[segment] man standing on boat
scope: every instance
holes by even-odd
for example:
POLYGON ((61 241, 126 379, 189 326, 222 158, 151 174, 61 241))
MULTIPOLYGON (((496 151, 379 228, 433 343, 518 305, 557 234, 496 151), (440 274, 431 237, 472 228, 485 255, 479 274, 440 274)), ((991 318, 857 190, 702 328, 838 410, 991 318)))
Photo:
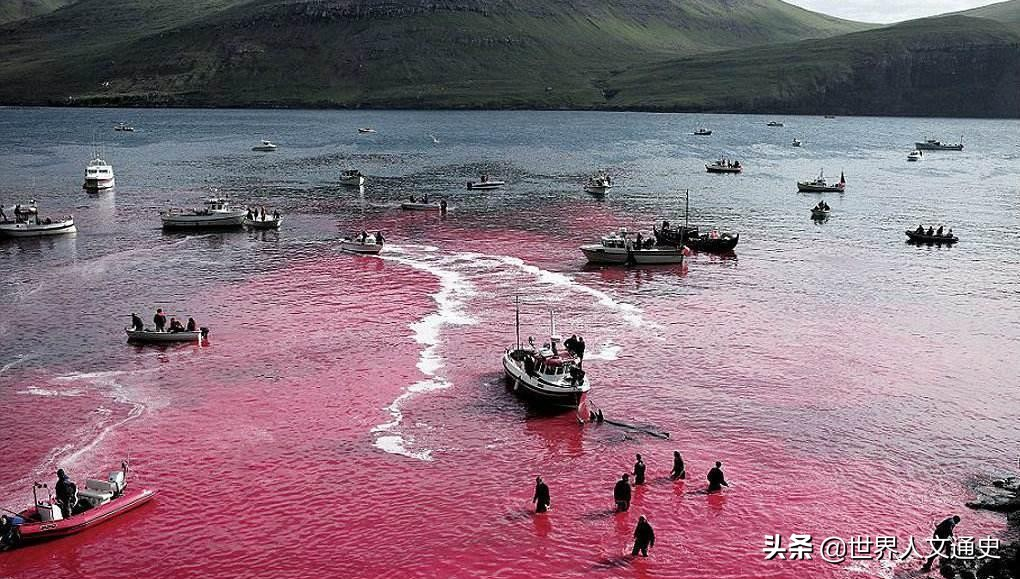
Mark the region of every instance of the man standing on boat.
POLYGON ((135 331, 141 331, 144 329, 144 325, 141 319, 137 313, 132 313, 132 329, 135 331))
POLYGON ((617 512, 624 512, 628 510, 630 503, 632 490, 629 481, 629 473, 624 473, 621 479, 616 484, 614 490, 614 497, 617 507, 617 512))
POLYGON ((536 503, 535 512, 538 513, 546 512, 551 502, 549 489, 547 485, 544 481, 541 476, 537 476, 535 491, 532 501, 536 503))
POLYGON ((167 320, 166 316, 163 313, 162 309, 158 308, 154 316, 153 320, 155 327, 156 331, 160 332, 165 331, 165 327, 167 320))
POLYGON ((653 529, 644 515, 641 515, 634 532, 635 543, 632 552, 632 556, 638 556, 639 550, 643 557, 648 557, 648 549, 654 546, 655 538, 653 529))
POLYGON ((77 488, 75 483, 68 477, 63 469, 58 469, 57 474, 58 480, 55 485, 56 497, 64 518, 69 518, 72 514, 72 510, 77 502, 77 488))

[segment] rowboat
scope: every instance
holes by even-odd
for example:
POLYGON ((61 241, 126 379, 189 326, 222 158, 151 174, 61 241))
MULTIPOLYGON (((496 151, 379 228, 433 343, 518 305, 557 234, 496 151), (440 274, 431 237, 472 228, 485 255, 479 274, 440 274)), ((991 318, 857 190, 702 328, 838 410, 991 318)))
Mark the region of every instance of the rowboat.
POLYGON ((208 340, 209 329, 205 327, 195 331, 158 331, 150 329, 135 330, 126 326, 125 331, 128 337, 128 342, 139 343, 169 343, 196 342, 201 343, 208 340))
POLYGON ((831 210, 828 208, 820 208, 816 207, 811 209, 811 215, 814 220, 824 220, 828 218, 831 210))
POLYGON ((341 249, 353 253, 375 255, 379 254, 383 248, 384 240, 380 232, 376 234, 366 234, 350 237, 345 237, 341 242, 341 249))
POLYGON ((767 123, 768 128, 769 127, 782 127, 785 125, 781 122, 773 121, 771 121, 767 123))
POLYGON ((605 173, 598 173, 590 177, 588 181, 584 187, 584 191, 593 195, 605 195, 613 186, 612 177, 605 173))
POLYGON ((957 243, 959 239, 957 236, 950 234, 938 236, 933 234, 931 235, 918 233, 916 230, 906 230, 905 233, 908 238, 908 242, 927 244, 945 244, 949 245, 957 243))
POLYGON ((466 187, 470 190, 487 190, 501 188, 506 184, 505 181, 495 180, 490 179, 488 175, 482 175, 479 181, 475 182, 467 182, 466 187))
POLYGON ((77 501, 71 509, 71 515, 65 518, 60 505, 51 497, 39 498, 38 489, 49 489, 46 485, 37 482, 33 487, 33 506, 20 512, 17 516, 5 515, 0 526, 0 549, 10 549, 26 544, 53 539, 75 534, 102 523, 148 502, 157 494, 156 490, 146 489, 128 490, 126 480, 127 464, 122 462, 122 470, 110 473, 107 479, 86 479, 84 488, 80 488, 76 495, 77 501))
POLYGON ((272 152, 277 150, 278 146, 270 141, 266 140, 262 140, 260 144, 252 147, 251 151, 262 152, 272 152))
POLYGON ((374 129, 368 127, 358 128, 358 132, 364 134, 369 134, 378 132, 374 129))

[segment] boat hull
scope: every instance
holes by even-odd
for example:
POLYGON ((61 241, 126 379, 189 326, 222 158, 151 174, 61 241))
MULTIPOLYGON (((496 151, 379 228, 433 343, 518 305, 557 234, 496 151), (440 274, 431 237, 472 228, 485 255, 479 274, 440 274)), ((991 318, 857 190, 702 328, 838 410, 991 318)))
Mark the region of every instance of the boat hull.
POLYGON ((583 401, 585 396, 590 389, 590 385, 586 377, 579 385, 565 387, 548 382, 537 376, 529 376, 521 365, 516 362, 511 356, 511 350, 506 351, 502 360, 505 373, 508 384, 515 393, 525 399, 544 408, 553 409, 576 409, 583 401))
POLYGON ((282 217, 274 219, 268 219, 262 220, 256 219, 250 220, 245 218, 243 224, 252 229, 265 230, 278 229, 282 223, 282 217))
MULTIPOLYGON (((62 537, 78 533, 90 527, 98 525, 148 502, 157 495, 157 490, 141 489, 137 491, 126 491, 120 496, 111 500, 107 503, 62 520, 45 522, 30 522, 20 525, 17 532, 17 542, 21 544, 39 542, 62 537)), ((30 519, 36 514, 34 507, 21 513, 23 518, 30 519)))
POLYGON ((140 343, 171 343, 194 342, 201 342, 207 340, 208 330, 207 327, 197 331, 165 332, 159 332, 151 330, 134 330, 130 328, 124 328, 129 342, 140 343))
POLYGON ((584 187, 585 192, 595 195, 604 195, 614 186, 595 186, 589 185, 584 187))
POLYGON ((813 219, 818 220, 823 220, 829 218, 830 211, 826 210, 812 210, 811 213, 813 219))
POLYGON ((341 244, 341 249, 348 252, 368 255, 376 255, 380 253, 383 247, 381 244, 369 243, 363 243, 352 241, 343 241, 341 244))
POLYGON ((444 211, 441 205, 429 203, 415 203, 405 202, 401 204, 401 209, 413 211, 444 211))
POLYGON ((213 228, 225 229, 242 227, 246 219, 246 211, 240 211, 231 213, 209 215, 161 214, 162 225, 164 229, 190 229, 213 228))
POLYGON ((938 237, 919 234, 915 231, 908 230, 904 231, 908 238, 908 242, 923 244, 951 245, 958 242, 959 238, 955 236, 947 237, 938 237))
POLYGON ((360 177, 344 178, 345 177, 340 178, 340 184, 344 186, 355 187, 362 186, 365 182, 365 176, 358 176, 360 177))
POLYGON ((706 165, 706 170, 708 173, 727 174, 738 174, 742 172, 742 167, 725 167, 713 165, 706 165))
POLYGON ((682 263, 684 257, 682 248, 670 249, 659 247, 649 249, 633 250, 629 251, 623 248, 608 248, 601 245, 592 244, 579 248, 591 264, 606 264, 617 265, 621 264, 648 265, 665 265, 682 263))
POLYGON ((115 184, 115 178, 105 179, 96 179, 86 178, 83 184, 83 189, 90 191, 96 191, 114 188, 115 184))
POLYGON ((947 145, 935 145, 927 143, 915 143, 915 148, 919 150, 952 151, 962 151, 963 147, 963 144, 947 145))
POLYGON ((25 223, 18 223, 8 222, 0 223, 0 236, 15 237, 19 238, 51 236, 76 233, 77 230, 73 220, 37 225, 25 223))
POLYGON ((501 188, 505 185, 505 182, 499 181, 492 181, 490 182, 468 182, 466 186, 468 190, 489 190, 501 188))
POLYGON ((798 182, 798 192, 813 193, 836 192, 840 193, 844 192, 844 187, 838 186, 823 186, 815 185, 810 183, 798 182))

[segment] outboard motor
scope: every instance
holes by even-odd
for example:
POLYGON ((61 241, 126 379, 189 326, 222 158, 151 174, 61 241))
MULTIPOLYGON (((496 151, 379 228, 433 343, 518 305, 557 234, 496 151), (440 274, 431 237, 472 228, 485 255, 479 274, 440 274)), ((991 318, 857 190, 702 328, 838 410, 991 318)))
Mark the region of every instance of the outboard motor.
POLYGON ((209 332, 209 328, 207 327, 200 327, 201 336, 202 338, 206 338, 208 336, 209 332))
POLYGON ((18 545, 20 537, 18 528, 26 521, 22 517, 15 515, 0 515, 0 549, 7 548, 12 548, 18 545))

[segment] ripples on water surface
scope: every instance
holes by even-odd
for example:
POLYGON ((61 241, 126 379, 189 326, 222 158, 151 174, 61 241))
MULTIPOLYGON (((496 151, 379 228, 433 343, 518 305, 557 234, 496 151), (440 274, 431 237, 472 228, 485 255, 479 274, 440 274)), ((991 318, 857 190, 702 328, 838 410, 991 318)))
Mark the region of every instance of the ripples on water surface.
MULTIPOLYGON (((848 568, 819 562, 763 562, 763 534, 927 536, 933 519, 961 510, 969 480, 1005 473, 1014 463, 1020 358, 1017 121, 786 118, 784 128, 767 128, 763 117, 634 114, 2 109, 0 113, 0 201, 37 199, 44 213, 75 213, 77 236, 0 243, 0 402, 4 407, 2 505, 22 506, 32 480, 47 479, 59 464, 81 477, 131 458, 137 483, 160 488, 157 502, 82 535, 0 556, 0 574, 19 577, 252 576, 425 576, 886 577, 897 571, 872 563, 848 568), (609 417, 673 434, 667 441, 608 425, 580 427, 570 417, 532 416, 503 386, 498 356, 513 337, 513 295, 525 300, 522 334, 543 337, 551 308, 563 333, 581 332, 589 344, 593 397, 609 417), (683 218, 682 190, 690 188, 693 221, 742 232, 735 258, 696 255, 684 268, 602 269, 585 267, 577 246, 619 226, 649 230, 655 220, 683 218), (286 214, 280 233, 164 234, 158 229, 158 207, 198 202, 210 186, 286 214), (208 347, 135 348, 120 335, 132 309, 148 317, 157 304, 213 328, 208 347), (94 134, 116 169, 117 191, 89 197, 77 189, 94 134), (630 514, 610 514, 612 484, 638 452, 646 456, 651 484, 637 490, 630 514), (847 173, 848 193, 824 195, 834 212, 825 224, 808 219, 817 196, 796 194, 794 181, 815 176, 847 173), (345 255, 336 246, 340 231, 382 228, 391 242, 380 259, 345 255), (921 223, 947 223, 963 240, 954 248, 907 246, 902 231, 921 223), (624 559, 638 513, 654 523, 659 540, 649 561, 624 559), (914 139, 964 135, 963 153, 933 152, 920 164, 904 161, 914 139), (455 209, 445 219, 396 209, 408 194, 447 195, 455 209), (580 192, 585 176, 596 168, 608 168, 620 184, 601 202, 580 192), (723 460, 733 486, 720 496, 705 496, 703 478, 713 460, 723 460), (551 483, 553 510, 538 518, 528 512, 535 473, 551 483), (705 175, 703 162, 722 156, 741 160, 747 171, 738 177, 705 175), (466 192, 462 184, 483 171, 511 181, 503 192, 466 192), (354 165, 371 176, 362 192, 335 186, 337 171, 354 165), (683 451, 691 475, 685 486, 665 481, 674 448, 683 451), (248 151, 262 137, 281 144, 274 155, 248 151), (136 125, 135 134, 107 130, 120 119, 136 125), (708 139, 688 135, 702 124, 716 131, 708 139)), ((964 534, 998 532, 999 518, 965 511, 964 534)))

